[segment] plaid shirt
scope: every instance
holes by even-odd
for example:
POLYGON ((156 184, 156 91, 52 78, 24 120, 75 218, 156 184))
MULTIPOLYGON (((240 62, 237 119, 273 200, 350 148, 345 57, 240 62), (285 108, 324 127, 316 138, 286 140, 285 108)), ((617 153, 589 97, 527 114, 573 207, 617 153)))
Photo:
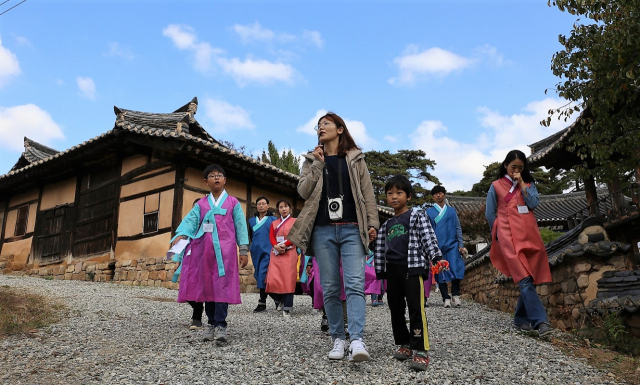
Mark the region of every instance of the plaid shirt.
MULTIPOLYGON (((430 262, 442 259, 442 254, 438 246, 436 235, 424 210, 420 209, 416 210, 412 210, 409 227, 409 240, 407 260, 408 263, 409 275, 429 274, 430 262)), ((384 279, 386 274, 386 254, 387 250, 386 239, 386 229, 388 220, 381 227, 378 233, 375 249, 374 263, 377 279, 384 279)))

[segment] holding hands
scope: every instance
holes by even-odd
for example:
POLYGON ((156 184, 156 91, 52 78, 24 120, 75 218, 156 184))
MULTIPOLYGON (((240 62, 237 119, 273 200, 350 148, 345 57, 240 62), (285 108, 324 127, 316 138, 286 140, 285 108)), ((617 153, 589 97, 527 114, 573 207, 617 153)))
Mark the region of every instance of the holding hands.
POLYGON ((286 247, 284 243, 280 243, 273 246, 277 253, 280 254, 284 254, 286 251, 286 247))

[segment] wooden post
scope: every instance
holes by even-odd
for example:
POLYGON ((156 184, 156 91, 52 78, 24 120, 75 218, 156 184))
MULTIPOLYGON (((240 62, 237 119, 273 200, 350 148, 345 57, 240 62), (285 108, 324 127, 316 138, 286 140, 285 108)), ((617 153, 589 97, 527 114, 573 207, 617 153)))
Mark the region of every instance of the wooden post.
POLYGON ((587 205, 589 208, 589 214, 591 215, 600 216, 599 208, 597 204, 598 199, 596 189, 595 180, 592 175, 590 175, 584 179, 584 186, 586 195, 587 205))
POLYGON ((175 236, 175 233, 182 220, 183 201, 184 195, 184 184, 186 166, 183 161, 176 165, 175 178, 174 200, 173 205, 172 220, 171 233, 172 237, 175 236))
POLYGON ((7 196, 6 198, 3 217, 2 220, 1 230, 0 237, 0 254, 1 254, 3 243, 4 245, 4 235, 6 227, 6 223, 8 211, 9 206, 10 196, 7 196))

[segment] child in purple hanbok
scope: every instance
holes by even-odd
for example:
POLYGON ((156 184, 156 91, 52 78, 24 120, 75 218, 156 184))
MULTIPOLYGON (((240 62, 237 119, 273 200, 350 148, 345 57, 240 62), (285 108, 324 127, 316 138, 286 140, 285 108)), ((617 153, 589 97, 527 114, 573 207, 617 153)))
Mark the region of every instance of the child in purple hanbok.
POLYGON ((371 295, 371 305, 375 307, 376 306, 380 306, 384 304, 382 300, 385 291, 386 285, 385 281, 377 279, 373 260, 374 258, 373 254, 370 250, 369 256, 367 258, 365 266, 365 294, 371 295))
POLYGON ((228 195, 224 187, 226 183, 226 173, 219 165, 210 165, 203 171, 204 181, 212 192, 200 200, 181 222, 172 241, 172 246, 180 239, 190 239, 182 264, 178 299, 178 303, 191 301, 204 302, 208 321, 203 338, 206 342, 213 340, 220 345, 226 343, 227 337, 226 331, 227 325, 228 304, 241 304, 239 274, 239 267, 244 268, 248 262, 248 248, 249 242, 244 212, 236 198, 228 195), (240 256, 240 264, 238 260, 238 247, 240 256))

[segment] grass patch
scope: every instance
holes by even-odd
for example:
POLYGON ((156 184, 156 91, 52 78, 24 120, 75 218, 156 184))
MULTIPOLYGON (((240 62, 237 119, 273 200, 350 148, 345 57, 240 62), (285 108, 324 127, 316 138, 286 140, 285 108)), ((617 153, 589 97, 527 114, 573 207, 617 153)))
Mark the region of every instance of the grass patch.
POLYGON ((62 305, 54 303, 49 299, 39 295, 22 292, 7 286, 2 286, 0 289, 0 338, 11 335, 27 333, 39 328, 46 326, 59 321, 63 315, 65 307, 62 305))
POLYGON ((557 337, 550 340, 552 344, 571 356, 585 359, 590 365, 610 372, 631 384, 640 384, 640 346, 640 341, 628 333, 618 315, 609 314, 603 317, 590 317, 591 326, 572 333, 561 333, 557 337))

